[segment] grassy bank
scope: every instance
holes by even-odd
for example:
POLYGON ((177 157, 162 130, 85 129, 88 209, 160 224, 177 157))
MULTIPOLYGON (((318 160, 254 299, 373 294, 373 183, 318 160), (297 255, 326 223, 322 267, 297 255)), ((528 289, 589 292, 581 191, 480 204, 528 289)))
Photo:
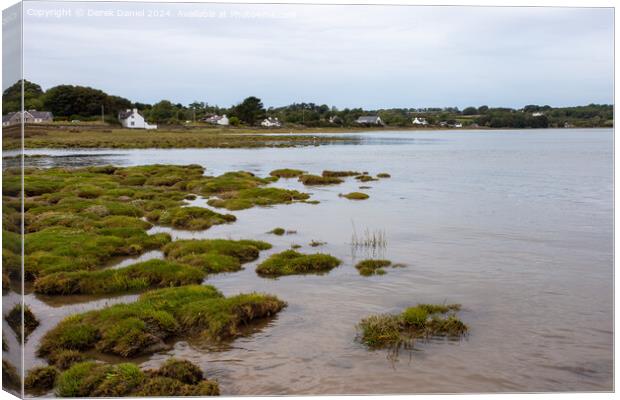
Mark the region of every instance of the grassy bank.
POLYGON ((62 321, 42 338, 38 354, 47 358, 53 357, 56 353, 67 350, 74 350, 82 352, 93 350, 104 353, 127 357, 150 353, 167 347, 165 340, 194 335, 201 335, 215 341, 230 339, 242 334, 243 327, 259 319, 275 315, 286 306, 284 302, 273 296, 255 293, 238 295, 226 298, 212 286, 200 286, 196 285, 150 291, 140 296, 136 302, 111 306, 103 309, 70 316, 62 321))
MULTIPOLYGON (((248 172, 231 172, 216 176, 205 176, 203 167, 193 165, 183 166, 152 165, 124 168, 108 166, 71 169, 58 168, 46 169, 29 169, 25 171, 25 250, 26 279, 32 281, 51 274, 95 271, 115 257, 139 255, 147 251, 161 248, 171 241, 169 234, 147 234, 147 230, 155 224, 186 230, 205 230, 214 225, 232 223, 237 219, 234 215, 212 211, 206 208, 187 206, 186 199, 198 194, 211 198, 211 203, 220 207, 236 209, 304 201, 310 196, 300 192, 268 187, 277 177, 259 178, 248 172)), ((121 276, 119 271, 113 273, 119 288, 155 287, 178 281, 163 276, 172 267, 168 265, 156 276, 137 268, 121 276)), ((51 278, 37 286, 43 291, 66 293, 82 293, 85 286, 90 294, 108 290, 94 289, 92 284, 81 285, 92 278, 83 274, 65 275, 55 283, 51 278)), ((3 197, 6 216, 20 211, 21 205, 18 199, 21 188, 21 177, 18 171, 6 170, 3 181, 3 197)), ((3 244, 4 272, 8 274, 19 265, 17 255, 19 251, 18 225, 6 224, 3 244)), ((208 265, 201 266, 206 273, 216 272, 224 267, 218 264, 228 264, 227 270, 239 269, 239 260, 223 260, 225 255, 209 254, 208 265)), ((178 283, 196 282, 197 278, 192 271, 191 277, 178 283)), ((113 277, 107 272, 100 277, 113 277)))
MULTIPOLYGON (((92 129, 87 126, 63 127, 44 127, 35 125, 26 127, 25 138, 25 148, 115 148, 119 149, 140 148, 241 148, 274 147, 309 146, 324 144, 339 141, 349 141, 353 139, 327 135, 331 133, 362 132, 370 129, 316 129, 312 128, 302 129, 254 129, 232 128, 226 129, 208 128, 186 129, 169 129, 163 128, 153 131, 130 129, 92 129), (295 136, 295 134, 316 134, 312 136, 295 136)), ((21 143, 19 130, 11 129, 3 134, 3 150, 20 149, 21 143)))

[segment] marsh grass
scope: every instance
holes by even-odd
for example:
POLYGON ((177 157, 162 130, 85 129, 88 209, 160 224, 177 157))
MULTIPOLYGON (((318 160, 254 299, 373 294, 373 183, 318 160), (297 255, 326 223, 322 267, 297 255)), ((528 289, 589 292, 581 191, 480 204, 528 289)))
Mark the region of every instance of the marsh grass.
POLYGON ((360 275, 364 276, 379 275, 384 275, 386 272, 384 268, 391 266, 392 264, 391 260, 379 259, 367 259, 359 262, 355 266, 358 271, 360 275))
POLYGON ((357 340, 370 349, 389 349, 389 357, 396 357, 400 348, 413 349, 415 340, 426 340, 433 337, 461 338, 468 333, 468 327, 456 316, 456 312, 460 310, 460 305, 456 304, 441 305, 433 304, 420 304, 413 307, 409 307, 399 314, 384 314, 372 316, 362 319, 357 326, 358 332, 357 340))
POLYGON ((182 287, 161 289, 149 291, 141 295, 136 302, 116 305, 67 317, 44 335, 38 349, 38 355, 52 360, 58 352, 71 350, 83 352, 93 350, 104 353, 127 357, 150 353, 167 347, 165 340, 198 334, 215 341, 231 339, 241 334, 242 327, 256 320, 274 315, 287 305, 273 296, 258 293, 242 294, 226 298, 212 286, 193 285, 182 287))
POLYGON ((352 193, 345 194, 341 194, 338 196, 346 198, 350 200, 365 200, 369 198, 370 196, 367 194, 359 192, 350 192, 352 193))
POLYGON ((28 305, 23 306, 20 302, 13 307, 5 317, 5 319, 9 325, 17 335, 19 341, 22 342, 22 334, 24 340, 28 338, 31 333, 38 327, 40 323, 35 316, 28 305), (23 324, 23 330, 21 329, 23 324))
POLYGON ((265 242, 252 240, 206 239, 204 240, 180 240, 172 242, 164 247, 163 251, 167 259, 199 268, 206 273, 233 272, 242 269, 242 264, 256 260, 259 256, 260 251, 271 249, 271 244, 265 242))
POLYGON ((34 286, 35 293, 50 295, 105 294, 125 292, 140 291, 147 289, 180 286, 201 283, 207 273, 193 266, 160 260, 150 260, 145 262, 134 264, 125 268, 94 271, 61 272, 47 275, 36 280, 34 286))
POLYGON ((337 177, 323 176, 308 174, 300 175, 298 179, 302 184, 309 186, 316 185, 332 185, 339 184, 344 182, 344 180, 337 177))
POLYGON ((6 388, 14 390, 21 390, 21 383, 22 381, 18 372, 14 365, 12 365, 8 360, 2 359, 2 384, 3 388, 6 388))
POLYGON ((256 271, 260 276, 276 277, 285 275, 306 274, 319 274, 328 272, 341 264, 340 260, 330 255, 324 254, 303 254, 293 250, 287 250, 280 253, 274 254, 257 266, 256 271))
POLYGON ((52 389, 53 388, 57 377, 59 373, 58 369, 52 366, 43 366, 41 367, 35 367, 27 372, 24 384, 25 389, 34 392, 44 392, 52 389))
POLYGON ((219 395, 219 385, 215 380, 205 379, 202 371, 199 367, 188 361, 170 358, 159 369, 143 371, 134 363, 108 364, 89 362, 84 362, 76 364, 60 375, 57 380, 56 395, 60 397, 114 397, 157 396, 161 397, 172 396, 212 396, 219 395))
POLYGON ((302 170, 285 168, 286 169, 277 169, 270 172, 270 176, 274 176, 275 177, 288 179, 289 178, 296 178, 305 173, 306 172, 302 170))
POLYGON ((259 188, 243 189, 236 191, 227 192, 217 195, 218 197, 209 199, 208 204, 217 208, 225 208, 232 211, 247 209, 256 206, 269 206, 279 204, 288 204, 303 201, 309 199, 309 194, 293 190, 269 187, 271 188, 259 188))
POLYGON ((355 176, 360 175, 360 173, 356 171, 335 171, 325 170, 321 173, 323 177, 344 177, 355 176))
POLYGON ((368 227, 361 233, 359 235, 353 222, 352 223, 353 232, 351 238, 351 246, 355 249, 362 248, 383 249, 387 247, 387 236, 385 230, 375 229, 371 231, 368 227))
POLYGON ((373 177, 369 175, 365 175, 359 175, 354 178, 360 181, 361 182, 365 182, 376 181, 379 179, 373 177))

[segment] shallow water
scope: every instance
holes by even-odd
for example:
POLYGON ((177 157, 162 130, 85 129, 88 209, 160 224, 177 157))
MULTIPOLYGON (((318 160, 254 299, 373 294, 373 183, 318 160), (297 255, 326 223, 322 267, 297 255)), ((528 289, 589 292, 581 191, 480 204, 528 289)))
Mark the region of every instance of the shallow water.
MULTIPOLYGON (((211 276, 206 281, 228 294, 252 291, 270 292, 287 301, 289 307, 254 333, 219 348, 196 340, 175 342, 172 349, 138 361, 151 368, 172 355, 193 360, 219 381, 223 394, 311 394, 554 391, 608 391, 613 389, 613 302, 613 130, 546 130, 516 131, 458 131, 356 133, 355 145, 343 143, 318 147, 264 149, 34 150, 27 153, 52 155, 27 159, 28 164, 37 166, 99 164, 133 165, 150 164, 203 164, 208 175, 245 169, 262 176, 277 168, 299 168, 318 174, 324 169, 341 169, 391 173, 392 178, 362 184, 349 177, 343 185, 307 188, 293 180, 280 180, 276 186, 308 191, 321 204, 295 204, 233 212, 238 218, 234 224, 216 226, 204 232, 186 232, 157 227, 152 231, 170 231, 175 238, 223 237, 261 239, 275 245, 258 260, 296 244, 304 246, 299 251, 330 253, 342 259, 344 264, 325 275, 261 279, 254 271, 256 263, 247 264, 241 272, 211 276), (461 317, 470 326, 470 335, 462 341, 435 340, 419 344, 414 352, 401 353, 398 361, 390 361, 384 351, 369 351, 355 341, 355 323, 369 314, 400 311, 406 306, 422 303, 462 303, 461 317), (353 265, 370 254, 407 264, 406 268, 388 269, 385 276, 361 277, 353 265), (388 246, 377 254, 350 247, 353 231, 360 235, 367 229, 385 231, 388 246), (337 196, 357 189, 361 185, 370 185, 368 201, 351 201, 337 196), (265 233, 278 226, 298 232, 278 237, 265 233), (310 240, 326 241, 324 246, 311 248, 310 240)), ((29 294, 26 300, 46 321, 27 342, 30 349, 62 314, 100 307, 107 300, 39 298, 29 294)), ((27 352, 26 364, 39 363, 32 350, 27 352)), ((110 301, 132 301, 133 295, 116 298, 110 301)), ((145 258, 162 256, 156 251, 145 258)))

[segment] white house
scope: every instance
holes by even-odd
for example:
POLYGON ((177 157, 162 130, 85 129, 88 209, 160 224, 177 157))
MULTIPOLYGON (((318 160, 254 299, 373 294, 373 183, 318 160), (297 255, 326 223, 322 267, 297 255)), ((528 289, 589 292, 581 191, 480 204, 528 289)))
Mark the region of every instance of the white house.
MULTIPOLYGON (((23 112, 24 123, 28 124, 31 123, 47 123, 53 121, 53 113, 46 111, 29 110, 23 112)), ((22 112, 13 112, 7 114, 2 117, 2 126, 4 127, 19 124, 22 122, 22 112)))
POLYGON ((157 125, 152 125, 146 122, 143 116, 138 112, 137 108, 132 109, 128 109, 124 111, 119 112, 118 118, 124 128, 135 129, 146 129, 148 130, 157 129, 157 125))
POLYGON ((411 122, 415 125, 420 125, 424 126, 428 125, 428 123, 426 119, 421 117, 417 117, 411 122))
POLYGON ((261 126, 270 128, 275 127, 281 127, 282 125, 276 116, 275 118, 270 117, 268 118, 267 118, 261 122, 261 126))
POLYGON ((223 116, 214 115, 204 119, 205 122, 224 126, 228 126, 229 124, 229 120, 226 115, 227 114, 221 115, 223 116))
POLYGON ((379 116, 361 116, 355 121, 357 124, 370 125, 383 125, 383 122, 379 116))
POLYGON ((534 112, 533 114, 532 112, 532 117, 539 117, 544 115, 544 113, 542 112, 534 112))

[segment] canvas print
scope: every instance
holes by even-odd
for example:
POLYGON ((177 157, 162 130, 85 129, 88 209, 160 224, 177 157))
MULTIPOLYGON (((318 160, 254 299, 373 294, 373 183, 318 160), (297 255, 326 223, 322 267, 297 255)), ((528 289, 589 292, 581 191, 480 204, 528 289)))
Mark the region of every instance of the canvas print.
POLYGON ((27 1, 3 10, 2 145, 2 388, 18 397, 110 397, 569 392, 613 392, 613 272, 614 8, 562 7, 479 7, 457 6, 27 1))

